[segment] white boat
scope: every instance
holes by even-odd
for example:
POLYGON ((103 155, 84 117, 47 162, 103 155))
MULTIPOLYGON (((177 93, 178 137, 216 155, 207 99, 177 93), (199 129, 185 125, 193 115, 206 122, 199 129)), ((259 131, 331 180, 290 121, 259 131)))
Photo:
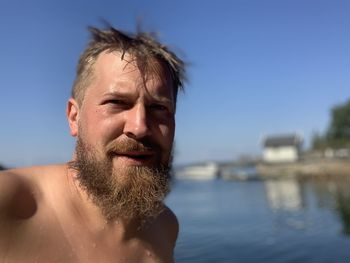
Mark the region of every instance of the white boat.
POLYGON ((206 163, 193 165, 189 165, 175 171, 175 177, 178 179, 200 180, 211 180, 217 178, 219 173, 219 168, 217 164, 213 162, 210 162, 206 163))

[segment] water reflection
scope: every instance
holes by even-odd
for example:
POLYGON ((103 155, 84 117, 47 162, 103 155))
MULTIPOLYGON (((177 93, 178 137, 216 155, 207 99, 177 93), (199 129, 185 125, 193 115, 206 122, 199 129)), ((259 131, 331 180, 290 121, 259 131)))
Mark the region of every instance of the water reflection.
POLYGON ((350 178, 346 177, 340 178, 314 181, 313 184, 316 190, 315 192, 320 204, 327 207, 331 209, 335 209, 343 226, 343 233, 350 236, 350 178), (329 196, 327 199, 327 194, 329 196))
POLYGON ((265 182, 265 186, 266 192, 270 207, 274 210, 296 211, 301 209, 303 201, 299 184, 297 180, 293 179, 286 179, 284 180, 269 180, 265 182))
POLYGON ((350 178, 330 178, 319 180, 312 179, 300 180, 290 178, 285 180, 257 181, 240 182, 217 180, 201 182, 195 181, 177 181, 175 186, 167 201, 169 206, 174 210, 180 221, 180 233, 175 252, 176 262, 204 263, 208 262, 242 262, 247 263, 254 262, 284 263, 305 262, 347 262, 350 257, 350 185, 350 178))
POLYGON ((350 235, 350 178, 325 178, 309 180, 299 180, 295 178, 289 178, 277 180, 268 180, 264 182, 266 194, 270 209, 277 214, 283 214, 286 225, 292 226, 296 228, 300 228, 304 227, 306 223, 300 217, 297 221, 292 219, 296 216, 296 212, 309 209, 313 206, 310 202, 316 201, 315 202, 318 208, 333 211, 343 225, 343 234, 350 235), (314 200, 306 195, 311 189, 314 200), (289 212, 289 216, 284 213, 289 212))

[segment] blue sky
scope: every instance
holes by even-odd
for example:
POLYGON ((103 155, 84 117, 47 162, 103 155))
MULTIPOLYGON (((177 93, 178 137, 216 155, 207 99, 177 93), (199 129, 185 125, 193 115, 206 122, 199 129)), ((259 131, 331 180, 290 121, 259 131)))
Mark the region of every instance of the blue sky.
POLYGON ((193 0, 146 0, 111 1, 63 0, 59 1, 45 0, 20 1, 16 0, 0 0, 0 90, 0 163, 9 166, 16 166, 64 162, 70 160, 74 146, 74 139, 70 137, 65 117, 65 107, 74 77, 77 60, 88 39, 87 25, 101 26, 100 19, 104 18, 117 27, 129 31, 134 31, 137 18, 141 19, 144 29, 158 32, 160 39, 182 55, 190 64, 188 69, 189 81, 185 94, 180 94, 177 116, 175 163, 182 163, 207 160, 231 160, 243 154, 259 154, 261 150, 261 140, 265 135, 297 132, 303 136, 307 146, 314 131, 324 132, 329 122, 329 111, 331 107, 350 99, 350 1, 324 0, 222 0, 211 1, 193 0))

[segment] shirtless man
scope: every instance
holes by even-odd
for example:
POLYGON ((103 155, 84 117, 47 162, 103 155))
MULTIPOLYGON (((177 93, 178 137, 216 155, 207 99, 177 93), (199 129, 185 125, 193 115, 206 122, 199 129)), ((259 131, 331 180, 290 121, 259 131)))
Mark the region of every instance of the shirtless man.
POLYGON ((90 28, 93 38, 80 58, 77 70, 77 75, 67 107, 67 116, 71 135, 78 139, 71 163, 65 164, 24 168, 4 171, 0 173, 0 262, 43 262, 47 263, 60 262, 172 262, 174 248, 178 232, 178 223, 174 214, 162 203, 169 190, 169 173, 175 125, 174 117, 178 88, 183 89, 184 71, 184 63, 175 55, 149 35, 142 33, 135 35, 126 34, 111 27, 105 30, 90 28))

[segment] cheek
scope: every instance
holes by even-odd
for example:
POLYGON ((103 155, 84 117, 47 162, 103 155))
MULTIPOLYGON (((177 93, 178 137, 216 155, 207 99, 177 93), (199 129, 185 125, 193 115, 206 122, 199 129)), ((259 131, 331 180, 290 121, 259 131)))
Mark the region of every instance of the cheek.
POLYGON ((122 132, 122 128, 120 124, 120 119, 118 122, 118 119, 104 116, 103 114, 99 114, 96 111, 94 115, 93 113, 82 121, 80 127, 85 137, 87 137, 90 143, 97 145, 104 146, 119 136, 122 132))
POLYGON ((169 148, 170 147, 172 143, 174 138, 175 129, 175 125, 173 122, 167 125, 160 125, 159 128, 161 135, 163 145, 164 143, 165 148, 169 148))
POLYGON ((111 140, 114 140, 123 134, 123 126, 120 120, 115 118, 111 118, 104 120, 100 125, 100 127, 97 127, 95 128, 100 130, 101 137, 103 138, 104 142, 104 144, 108 144, 111 140))

